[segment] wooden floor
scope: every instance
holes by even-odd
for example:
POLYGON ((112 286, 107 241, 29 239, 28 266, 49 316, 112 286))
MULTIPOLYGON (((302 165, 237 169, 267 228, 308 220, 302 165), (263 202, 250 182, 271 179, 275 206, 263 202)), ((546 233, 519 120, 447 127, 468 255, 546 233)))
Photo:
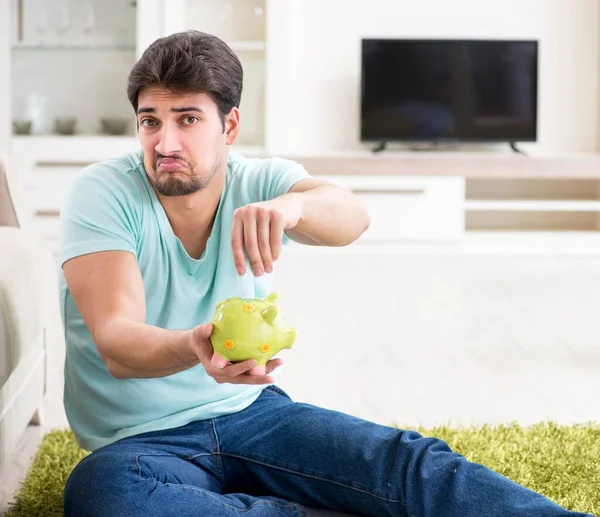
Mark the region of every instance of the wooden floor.
MULTIPOLYGON (((299 329, 295 347, 283 355, 286 364, 278 376, 278 383, 296 399, 351 413, 386 425, 392 422, 414 425, 459 424, 516 420, 524 424, 547 419, 568 423, 600 419, 597 395, 600 391, 600 257, 411 256, 388 254, 351 254, 289 253, 279 267, 277 288, 285 321, 299 329)), ((0 510, 21 480, 40 441, 43 429, 31 427, 23 438, 14 459, 0 470, 0 510)), ((62 362, 52 365, 53 389, 47 416, 52 428, 64 421, 60 391, 62 362)))
POLYGON ((287 255, 280 269, 278 289, 285 321, 299 329, 294 348, 283 355, 287 364, 279 376, 279 384, 297 399, 349 413, 386 425, 392 422, 404 425, 472 424, 518 421, 525 424, 551 419, 565 424, 600 419, 597 395, 600 391, 600 257, 534 256, 440 256, 423 252, 419 255, 373 253, 365 256, 358 253, 333 254, 310 252, 287 255))

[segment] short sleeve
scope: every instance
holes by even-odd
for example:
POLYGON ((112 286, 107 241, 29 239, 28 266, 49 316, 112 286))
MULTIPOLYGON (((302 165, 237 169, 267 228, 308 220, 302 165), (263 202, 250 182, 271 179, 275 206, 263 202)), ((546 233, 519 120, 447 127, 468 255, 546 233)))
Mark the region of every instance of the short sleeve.
POLYGON ((288 193, 293 186, 299 181, 311 177, 302 165, 294 161, 280 158, 273 158, 269 160, 269 166, 265 168, 261 175, 260 188, 262 201, 265 201, 288 193))
POLYGON ((136 254, 139 231, 139 214, 140 196, 135 183, 126 171, 117 171, 101 164, 95 164, 82 170, 72 184, 60 213, 60 238, 61 264, 74 257, 100 251, 119 250, 126 251, 136 254))
MULTIPOLYGON (((302 165, 291 160, 280 158, 272 158, 268 161, 269 165, 261 170, 259 184, 259 196, 261 201, 266 201, 283 195, 289 192, 292 187, 300 181, 311 177, 302 165)), ((288 233, 283 233, 283 246, 287 245, 290 240, 288 233)))

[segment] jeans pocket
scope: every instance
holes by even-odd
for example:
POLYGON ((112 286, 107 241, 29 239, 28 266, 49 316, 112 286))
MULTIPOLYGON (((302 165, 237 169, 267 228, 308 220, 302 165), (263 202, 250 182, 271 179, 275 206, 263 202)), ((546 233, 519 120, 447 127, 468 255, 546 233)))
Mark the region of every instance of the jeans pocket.
POLYGON ((290 396, 282 389, 277 386, 272 384, 272 385, 267 386, 263 391, 266 393, 271 393, 282 396, 290 400, 292 400, 290 396))

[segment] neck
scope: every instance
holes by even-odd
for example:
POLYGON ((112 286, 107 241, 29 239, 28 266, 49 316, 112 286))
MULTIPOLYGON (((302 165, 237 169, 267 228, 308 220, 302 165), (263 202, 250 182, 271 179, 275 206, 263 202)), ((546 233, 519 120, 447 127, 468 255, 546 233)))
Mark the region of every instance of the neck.
POLYGON ((157 192, 157 195, 173 227, 177 227, 183 229, 195 229, 198 231, 203 228, 211 226, 220 200, 225 181, 225 175, 217 173, 208 185, 195 193, 184 196, 165 196, 157 192))
POLYGON ((178 196, 174 197, 164 196, 157 192, 158 197, 164 209, 174 233, 179 239, 190 256, 197 259, 201 257, 206 247, 206 244, 211 233, 216 214, 225 182, 226 171, 220 171, 212 179, 208 185, 197 192, 186 196, 178 196))

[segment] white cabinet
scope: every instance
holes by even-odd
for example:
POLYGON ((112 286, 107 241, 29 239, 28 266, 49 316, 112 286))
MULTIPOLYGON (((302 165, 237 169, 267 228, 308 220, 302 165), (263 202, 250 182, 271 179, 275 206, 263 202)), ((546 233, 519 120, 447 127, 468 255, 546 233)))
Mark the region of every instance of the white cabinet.
POLYGON ((68 139, 78 136, 135 136, 135 116, 126 96, 127 80, 132 66, 150 44, 158 38, 180 31, 193 29, 220 36, 239 57, 244 69, 244 84, 241 103, 241 128, 237 144, 239 148, 270 149, 280 145, 283 133, 289 138, 288 100, 284 94, 294 77, 291 55, 298 51, 293 19, 298 0, 279 2, 265 0, 9 0, 11 60, 0 58, 0 73, 6 72, 12 79, 12 120, 0 119, 1 125, 11 124, 14 135, 59 136, 68 139), (106 118, 123 120, 123 131, 111 131, 106 125, 106 118))
POLYGON ((55 248, 58 244, 58 218, 62 202, 71 182, 85 165, 129 152, 139 148, 136 137, 114 137, 92 136, 63 137, 55 136, 13 136, 12 151, 18 171, 25 202, 34 224, 49 240, 55 248))
POLYGON ((265 102, 267 55, 267 17, 269 10, 269 0, 10 0, 11 56, 10 63, 0 61, 0 73, 9 67, 12 80, 13 134, 32 135, 135 135, 135 117, 126 95, 127 80, 132 66, 148 46, 159 37, 187 29, 195 29, 217 35, 226 41, 236 53, 244 65, 245 79, 242 100, 243 115, 239 145, 265 146, 265 102), (122 121, 122 128, 110 129, 105 119, 113 119, 112 126, 116 126, 116 120, 122 121))
POLYGON ((11 0, 11 54, 10 73, 12 85, 12 129, 14 134, 46 135, 50 134, 87 135, 106 133, 105 119, 121 120, 123 134, 134 134, 133 113, 125 94, 128 73, 136 58, 136 2, 119 0, 11 0))
POLYGON ((235 149, 248 155, 260 152, 266 146, 265 102, 267 58, 266 30, 269 0, 11 0, 1 13, 10 19, 10 43, 1 41, 0 76, 11 76, 12 94, 11 99, 12 119, 0 117, 4 132, 12 132, 12 152, 18 164, 25 195, 36 225, 55 243, 58 236, 57 220, 62 200, 72 178, 84 165, 139 148, 135 132, 135 115, 126 95, 127 80, 132 66, 148 46, 158 38, 187 29, 195 29, 221 36, 238 55, 244 67, 241 134, 235 149), (105 119, 122 120, 125 128, 116 134, 107 130, 105 119))
POLYGON ((328 181, 351 190, 363 200, 371 216, 371 226, 361 238, 361 242, 368 243, 380 242, 385 243, 415 241, 455 241, 462 236, 464 228, 463 204, 464 202, 465 180, 459 177, 407 176, 347 175, 321 176, 328 181))

